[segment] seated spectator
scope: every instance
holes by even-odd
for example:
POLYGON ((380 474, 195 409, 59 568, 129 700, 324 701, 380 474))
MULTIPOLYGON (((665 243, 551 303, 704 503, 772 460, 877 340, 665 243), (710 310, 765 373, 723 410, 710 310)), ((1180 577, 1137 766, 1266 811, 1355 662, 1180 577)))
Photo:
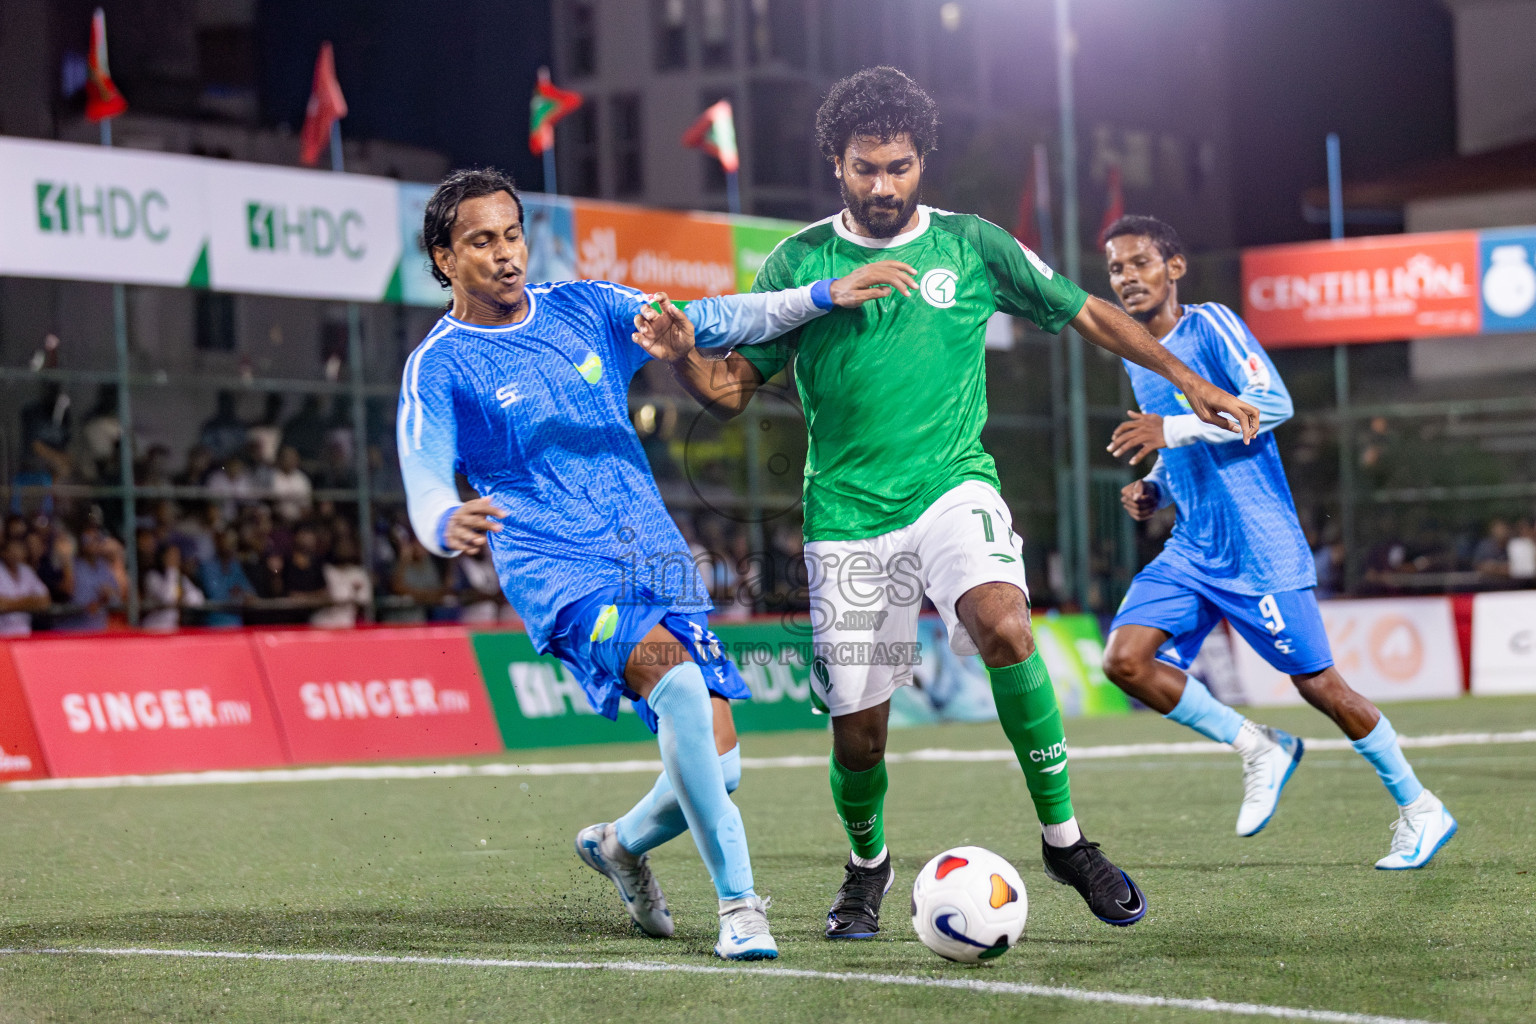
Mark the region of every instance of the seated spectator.
MULTIPOLYGON (((241 604, 256 596, 256 592, 239 559, 239 537, 234 529, 223 529, 216 534, 214 556, 201 563, 198 575, 200 586, 208 601, 215 604, 241 604)), ((242 626, 242 615, 238 610, 226 609, 208 612, 204 621, 207 626, 225 628, 242 626)))
MULTIPOLYGON (((461 608, 460 622, 468 624, 495 623, 503 617, 503 609, 509 609, 488 546, 475 556, 463 555, 450 561, 453 583, 453 589, 461 608)), ((412 534, 410 541, 421 547, 412 534)))
POLYGON ((266 395, 264 410, 261 419, 247 428, 247 448, 253 452, 258 464, 269 465, 276 461, 281 444, 282 428, 280 423, 284 400, 281 394, 273 392, 266 395))
POLYGON ((71 561, 69 572, 70 603, 78 608, 76 612, 61 619, 57 624, 57 629, 73 631, 101 631, 107 628, 109 610, 120 607, 129 584, 123 558, 123 548, 120 542, 109 536, 98 526, 91 524, 81 531, 78 554, 71 561))
POLYGON ((196 487, 203 486, 213 469, 214 461, 211 451, 205 446, 199 444, 189 448, 184 469, 172 479, 177 486, 196 487))
MULTIPOLYGON (((135 468, 135 479, 139 486, 146 487, 165 487, 175 484, 175 478, 170 469, 170 449, 165 445, 157 443, 150 446, 135 468)), ((103 479, 116 479, 118 473, 114 472, 103 479)))
POLYGON ((1506 547, 1507 562, 1509 575, 1512 580, 1529 581, 1536 579, 1536 523, 1529 519, 1523 521, 1511 537, 1506 547))
POLYGON ((27 561, 28 549, 25 537, 11 535, 8 530, 0 544, 0 637, 27 636, 32 630, 32 613, 47 611, 50 604, 50 593, 27 561))
POLYGON ((282 434, 284 442, 294 447, 304 462, 311 464, 317 463, 320 457, 327 429, 327 418, 323 412, 321 396, 317 394, 306 394, 298 413, 283 425, 282 434))
POLYGON ((371 607, 373 600, 373 586, 370 576, 360 563, 360 554, 356 543, 348 533, 337 537, 332 552, 323 565, 323 574, 328 595, 333 604, 316 612, 310 620, 312 625, 327 628, 349 628, 356 624, 360 609, 371 607))
POLYGON ((398 596, 410 597, 414 606, 391 616, 390 621, 403 622, 421 622, 426 620, 428 607, 440 605, 447 593, 441 569, 423 545, 412 535, 402 538, 397 559, 391 577, 391 592, 398 596))
POLYGON ((1475 569, 1485 575, 1503 577, 1508 577, 1510 573, 1508 546, 1513 534, 1508 522, 1502 519, 1495 519, 1490 523, 1488 533, 1478 544, 1474 551, 1473 560, 1475 569))
POLYGON ((319 554, 317 534, 312 526, 302 524, 293 534, 293 549, 282 568, 282 596, 297 602, 319 605, 328 603, 329 589, 319 554))
POLYGON ((72 437, 69 397, 58 383, 48 382, 42 386, 37 400, 23 407, 20 414, 20 433, 22 444, 22 472, 46 482, 70 479, 71 465, 68 453, 72 437))
POLYGON ((114 384, 101 384, 95 405, 87 415, 81 429, 82 449, 78 467, 88 479, 115 479, 119 476, 118 445, 122 435, 122 429, 118 414, 118 387, 114 384))
POLYGON ((279 453, 275 470, 271 474, 269 492, 275 500, 274 507, 278 517, 287 522, 295 522, 307 516, 312 506, 312 486, 309 478, 300 467, 300 455, 293 446, 284 446, 279 453))
POLYGON ((221 501, 221 510, 225 519, 233 519, 236 515, 240 505, 251 501, 256 495, 255 483, 244 461, 237 457, 228 459, 208 476, 205 485, 214 498, 221 501))
POLYGON ((215 414, 202 425, 199 436, 199 443, 208 449, 216 462, 232 458, 242 453, 246 442, 247 425, 239 419, 237 408, 237 397, 232 391, 218 391, 215 414))
POLYGON ((148 630, 168 631, 176 629, 180 625, 181 609, 185 607, 201 607, 204 603, 204 593, 182 572, 182 558, 180 549, 172 544, 164 544, 157 551, 155 566, 145 573, 142 595, 145 610, 140 621, 141 628, 148 630))

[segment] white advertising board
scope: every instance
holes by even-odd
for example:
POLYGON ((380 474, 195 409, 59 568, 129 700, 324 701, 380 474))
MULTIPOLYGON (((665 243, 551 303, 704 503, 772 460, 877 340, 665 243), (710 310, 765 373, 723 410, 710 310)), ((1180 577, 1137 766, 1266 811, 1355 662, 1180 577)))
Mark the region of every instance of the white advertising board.
POLYGON ((1477 595, 1473 602, 1473 625, 1471 687, 1473 694, 1536 694, 1536 591, 1510 593, 1486 593, 1477 595))
POLYGON ((239 164, 209 169, 207 202, 210 228, 210 287, 219 290, 318 298, 335 298, 377 302, 384 298, 401 256, 397 183, 386 179, 239 164))
MULTIPOLYGON (((1463 692, 1463 671, 1451 602, 1446 597, 1322 601, 1322 616, 1337 668, 1353 689, 1375 702, 1456 697, 1463 692)), ((1268 665, 1252 647, 1234 633, 1232 646, 1237 673, 1249 705, 1280 705, 1305 703, 1287 676, 1268 665)))
POLYGON ((205 166, 209 160, 34 140, 0 139, 0 274, 183 287, 197 282, 207 237, 205 166))

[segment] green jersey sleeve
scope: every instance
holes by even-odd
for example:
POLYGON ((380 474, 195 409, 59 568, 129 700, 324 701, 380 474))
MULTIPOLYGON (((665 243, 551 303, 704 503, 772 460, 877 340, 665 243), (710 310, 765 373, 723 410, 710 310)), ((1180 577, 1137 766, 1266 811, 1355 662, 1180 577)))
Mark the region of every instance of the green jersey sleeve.
MULTIPOLYGON (((737 347, 735 351, 757 368, 765 381, 775 376, 793 359, 802 328, 796 328, 770 341, 755 345, 737 347)), ((774 249, 754 279, 751 291, 755 293, 778 291, 796 287, 801 283, 795 280, 795 266, 788 252, 791 246, 787 240, 774 249)))
POLYGON ((1077 315, 1087 300, 1087 293, 1074 283, 1054 271, 1004 229, 979 217, 970 217, 967 234, 985 265, 998 310, 1028 319, 1048 333, 1057 334, 1077 315))

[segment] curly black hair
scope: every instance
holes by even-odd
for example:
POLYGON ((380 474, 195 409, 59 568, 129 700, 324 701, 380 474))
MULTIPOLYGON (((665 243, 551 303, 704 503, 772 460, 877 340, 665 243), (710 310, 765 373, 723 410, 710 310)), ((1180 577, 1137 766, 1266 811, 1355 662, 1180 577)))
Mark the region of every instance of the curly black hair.
POLYGON ((878 66, 862 70, 835 83, 817 112, 814 135, 822 152, 829 162, 841 158, 850 139, 857 135, 868 135, 887 141, 904 134, 909 135, 919 156, 924 158, 936 148, 939 124, 938 107, 932 98, 902 71, 890 66, 878 66))
POLYGON ((1149 238, 1158 249, 1164 261, 1184 254, 1183 242, 1172 226, 1154 217, 1142 215, 1124 215, 1113 222, 1101 235, 1100 244, 1105 244, 1113 238, 1121 236, 1143 236, 1149 238))
POLYGON ((512 178, 499 170, 489 168, 460 169, 451 173, 438 186, 426 204, 422 231, 419 241, 428 257, 428 266, 434 278, 445 288, 451 287, 451 283, 431 258, 434 248, 451 248, 451 236, 460 203, 464 200, 489 196, 501 191, 509 194, 517 205, 519 223, 523 223, 523 206, 512 178))

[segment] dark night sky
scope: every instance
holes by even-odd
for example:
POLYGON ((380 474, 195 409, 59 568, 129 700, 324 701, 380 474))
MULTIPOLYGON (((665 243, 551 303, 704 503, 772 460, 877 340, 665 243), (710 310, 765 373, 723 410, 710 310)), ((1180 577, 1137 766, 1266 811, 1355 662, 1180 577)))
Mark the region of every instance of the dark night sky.
MULTIPOLYGON (((1454 152, 1454 96, 1451 17, 1438 0, 1232 0, 1229 16, 1235 218, 1240 245, 1318 238, 1325 229, 1302 220, 1299 195, 1324 179, 1323 138, 1330 129, 1342 133, 1345 179, 1371 178, 1454 152)), ((537 188, 541 172, 526 148, 526 104, 535 69, 551 58, 548 0, 445 0, 430 3, 351 0, 260 0, 263 118, 301 124, 316 47, 326 37, 336 44, 338 70, 352 110, 344 126, 349 133, 418 144, 446 152, 454 164, 496 164, 537 188)), ((1078 9, 1086 17, 1101 5, 1085 2, 1078 9)), ((1093 65, 1083 62, 1078 75, 1094 75, 1093 65)))

